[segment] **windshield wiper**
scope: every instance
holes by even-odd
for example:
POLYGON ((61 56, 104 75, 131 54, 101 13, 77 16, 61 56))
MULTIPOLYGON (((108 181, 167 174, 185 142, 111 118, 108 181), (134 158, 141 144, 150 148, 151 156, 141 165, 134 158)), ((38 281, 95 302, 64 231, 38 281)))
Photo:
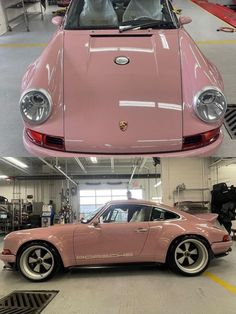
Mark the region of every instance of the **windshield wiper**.
POLYGON ((135 30, 143 29, 151 27, 154 27, 165 28, 172 29, 176 27, 171 22, 157 21, 149 21, 151 22, 146 22, 141 24, 133 25, 123 25, 119 26, 119 32, 121 33, 132 29, 135 30))

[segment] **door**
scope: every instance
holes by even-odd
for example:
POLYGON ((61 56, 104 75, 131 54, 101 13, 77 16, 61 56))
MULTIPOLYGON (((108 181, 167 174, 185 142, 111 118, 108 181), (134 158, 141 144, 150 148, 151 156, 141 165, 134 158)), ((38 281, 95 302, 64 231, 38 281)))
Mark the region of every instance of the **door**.
POLYGON ((142 252, 149 232, 149 225, 148 221, 150 216, 150 208, 142 205, 126 204, 120 204, 118 205, 111 205, 99 218, 99 222, 93 223, 86 225, 78 226, 74 235, 74 240, 75 256, 78 264, 114 263, 119 263, 137 261, 141 259, 142 252))

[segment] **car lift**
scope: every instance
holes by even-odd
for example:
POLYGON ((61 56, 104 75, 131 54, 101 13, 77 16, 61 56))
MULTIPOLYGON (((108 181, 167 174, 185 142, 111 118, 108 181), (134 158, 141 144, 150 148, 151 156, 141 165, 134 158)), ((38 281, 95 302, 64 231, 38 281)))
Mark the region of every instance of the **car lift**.
MULTIPOLYGON (((225 5, 209 2, 206 0, 192 0, 192 2, 193 2, 201 7, 210 13, 216 16, 227 23, 236 28, 236 0, 232 1, 235 3, 231 5, 225 5)), ((218 29, 220 30, 229 32, 230 31, 228 30, 218 29)), ((234 32, 234 29, 233 31, 231 30, 230 32, 234 32)))

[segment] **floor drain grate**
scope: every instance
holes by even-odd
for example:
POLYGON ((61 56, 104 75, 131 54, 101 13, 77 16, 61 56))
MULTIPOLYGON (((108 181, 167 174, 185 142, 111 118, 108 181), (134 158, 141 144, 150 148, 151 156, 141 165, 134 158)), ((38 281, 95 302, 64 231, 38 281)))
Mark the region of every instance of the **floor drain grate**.
POLYGON ((0 314, 37 314, 41 312, 51 301, 56 295, 60 291, 24 291, 18 290, 20 291, 15 291, 0 300, 0 314))
POLYGON ((236 139, 236 105, 228 105, 228 108, 226 112, 225 117, 224 124, 229 134, 232 139, 236 139))

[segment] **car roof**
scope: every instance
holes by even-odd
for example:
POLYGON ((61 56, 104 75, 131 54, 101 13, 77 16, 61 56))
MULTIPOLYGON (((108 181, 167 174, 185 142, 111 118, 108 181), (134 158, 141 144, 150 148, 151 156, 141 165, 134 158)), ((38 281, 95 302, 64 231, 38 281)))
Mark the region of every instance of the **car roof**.
POLYGON ((173 207, 160 203, 152 201, 145 200, 141 199, 136 199, 132 198, 134 199, 114 200, 109 202, 105 204, 107 205, 111 205, 126 204, 132 204, 152 206, 158 206, 174 211, 180 212, 181 211, 174 207, 173 207))

